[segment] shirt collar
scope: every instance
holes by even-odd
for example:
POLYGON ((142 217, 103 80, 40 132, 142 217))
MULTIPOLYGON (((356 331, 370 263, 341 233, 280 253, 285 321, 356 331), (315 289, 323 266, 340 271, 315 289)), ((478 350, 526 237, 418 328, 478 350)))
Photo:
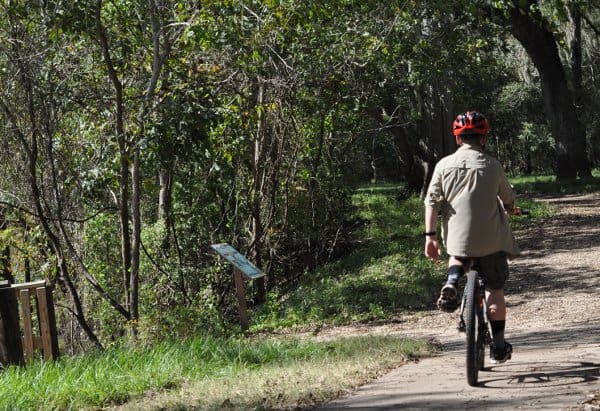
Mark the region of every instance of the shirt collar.
POLYGON ((485 149, 481 146, 477 144, 470 144, 464 143, 457 149, 460 150, 474 150, 479 152, 483 152, 484 150, 485 149))

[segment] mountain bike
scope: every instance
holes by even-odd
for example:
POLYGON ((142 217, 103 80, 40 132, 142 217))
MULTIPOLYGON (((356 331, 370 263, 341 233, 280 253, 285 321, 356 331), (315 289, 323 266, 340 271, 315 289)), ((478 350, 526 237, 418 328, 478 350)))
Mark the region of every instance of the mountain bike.
POLYGON ((491 327, 488 318, 488 309, 485 296, 485 287, 482 279, 477 270, 472 269, 466 274, 467 280, 464 288, 459 315, 459 331, 466 333, 466 360, 467 380, 469 385, 477 387, 479 371, 484 369, 485 345, 489 346, 492 341, 492 336, 491 327))
MULTIPOLYGON (((472 259, 472 269, 466 275, 467 279, 462 296, 459 314, 459 321, 458 330, 466 333, 466 361, 467 381, 470 386, 478 386, 478 379, 479 371, 485 369, 485 347, 491 345, 493 338, 491 327, 488 317, 488 310, 483 279, 477 269, 476 259, 472 259)), ((530 215, 529 210, 519 210, 517 215, 530 215)))

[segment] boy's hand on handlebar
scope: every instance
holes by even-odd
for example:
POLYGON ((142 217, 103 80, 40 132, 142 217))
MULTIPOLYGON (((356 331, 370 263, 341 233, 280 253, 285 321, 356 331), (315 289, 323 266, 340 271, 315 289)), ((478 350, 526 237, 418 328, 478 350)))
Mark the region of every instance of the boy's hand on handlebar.
POLYGON ((515 206, 510 214, 518 216, 528 215, 530 214, 530 210, 519 208, 521 207, 515 206))

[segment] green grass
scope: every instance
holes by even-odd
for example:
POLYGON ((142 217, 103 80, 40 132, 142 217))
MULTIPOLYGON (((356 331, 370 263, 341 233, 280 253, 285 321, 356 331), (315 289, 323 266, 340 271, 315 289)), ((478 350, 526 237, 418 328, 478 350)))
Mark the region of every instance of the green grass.
MULTIPOLYGON (((310 338, 261 338, 258 331, 295 326, 318 326, 324 323, 340 323, 358 321, 386 320, 403 311, 431 307, 439 286, 444 277, 444 264, 434 265, 423 256, 423 205, 418 197, 407 197, 401 186, 386 185, 365 187, 356 191, 353 200, 366 224, 357 236, 360 241, 346 258, 331 263, 312 273, 307 273, 298 289, 290 295, 270 294, 268 304, 251 315, 254 338, 227 338, 201 337, 181 342, 171 342, 129 350, 116 348, 80 357, 64 358, 52 363, 37 362, 21 368, 13 367, 0 371, 0 410, 29 409, 96 409, 127 403, 134 409, 233 409, 287 409, 329 400, 345 390, 367 382, 378 374, 405 361, 432 352, 427 342, 396 337, 366 336, 323 342, 310 338)), ((531 210, 531 217, 513 217, 512 224, 517 228, 537 223, 552 214, 552 208, 526 195, 518 201, 520 206, 531 210)), ((523 193, 537 185, 548 191, 556 185, 550 177, 513 179, 517 192, 523 193)), ((592 190, 593 186, 579 187, 583 190, 592 190)))
POLYGON ((294 326, 314 326, 324 323, 343 323, 387 319, 403 311, 426 307, 431 305, 443 276, 441 268, 434 265, 423 256, 423 204, 418 197, 405 198, 402 186, 386 185, 360 188, 354 196, 353 201, 359 211, 358 216, 366 222, 362 230, 357 236, 360 240, 351 253, 341 260, 330 263, 314 272, 306 274, 300 286, 293 294, 284 296, 272 295, 266 307, 254 316, 254 330, 294 326))
POLYGON ((524 176, 511 178, 511 181, 515 187, 515 189, 518 193, 538 196, 547 195, 559 195, 576 194, 596 192, 600 191, 600 168, 593 171, 591 179, 587 180, 564 181, 558 182, 554 176, 524 176))
MULTIPOLYGON (((254 331, 295 326, 318 326, 323 323, 335 324, 362 321, 385 320, 408 310, 432 308, 441 283, 445 278, 445 264, 434 264, 426 259, 423 254, 424 213, 422 200, 416 196, 407 197, 402 185, 384 184, 359 188, 353 197, 353 202, 359 211, 358 216, 367 222, 357 237, 361 239, 353 251, 342 260, 333 262, 311 273, 306 274, 301 284, 292 294, 283 296, 272 293, 267 304, 252 317, 254 331)), ((552 188, 554 183, 551 177, 512 179, 517 193, 526 193, 517 200, 520 207, 530 210, 531 216, 511 217, 511 224, 515 230, 535 224, 553 214, 552 208, 546 204, 533 200, 527 190, 537 184, 546 184, 552 188)))
POLYGON ((524 176, 511 178, 510 180, 519 197, 518 204, 521 208, 531 210, 531 216, 527 217, 513 217, 511 222, 513 229, 517 230, 521 228, 533 225, 550 217, 555 212, 552 206, 546 203, 534 200, 538 197, 582 194, 600 192, 600 170, 593 170, 593 179, 564 182, 558 182, 554 176, 524 176))
POLYGON ((298 389, 291 392, 289 387, 281 387, 282 396, 274 396, 264 391, 268 386, 271 391, 280 383, 276 381, 269 382, 271 369, 274 373, 284 370, 302 369, 312 373, 304 378, 295 375, 297 382, 320 394, 310 401, 331 399, 340 390, 348 388, 348 377, 355 385, 359 380, 335 369, 337 365, 360 364, 346 371, 351 374, 365 368, 359 379, 364 379, 368 373, 423 355, 431 350, 429 343, 394 337, 361 337, 325 342, 308 340, 275 338, 249 340, 245 339, 221 339, 205 337, 182 342, 160 344, 150 348, 134 350, 115 349, 75 358, 65 358, 49 363, 36 362, 26 367, 10 367, 0 373, 0 410, 45 409, 75 409, 104 407, 141 399, 146 394, 153 393, 152 404, 160 402, 155 396, 159 393, 169 396, 171 402, 180 395, 180 387, 211 386, 212 395, 202 392, 186 397, 184 405, 203 404, 202 408, 219 409, 225 398, 235 402, 242 409, 263 405, 273 406, 284 397, 286 402, 307 402, 306 392, 298 389), (313 375, 322 371, 325 363, 346 383, 326 386, 316 383, 313 375), (229 391, 224 388, 232 385, 244 375, 254 378, 244 391, 229 391), (263 386, 262 392, 257 392, 257 386, 263 386))

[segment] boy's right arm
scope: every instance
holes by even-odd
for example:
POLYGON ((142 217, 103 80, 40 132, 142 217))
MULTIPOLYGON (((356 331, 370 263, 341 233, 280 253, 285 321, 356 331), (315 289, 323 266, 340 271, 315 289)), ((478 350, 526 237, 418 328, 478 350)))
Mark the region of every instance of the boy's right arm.
MULTIPOLYGON (((438 162, 433 173, 424 202, 425 208, 425 233, 428 233, 436 231, 438 219, 438 211, 439 209, 445 201, 442 186, 442 180, 440 172, 441 162, 438 162)), ((441 249, 437 234, 433 235, 425 235, 425 255, 432 260, 437 261, 440 257, 441 253, 441 249)))
POLYGON ((440 244, 437 239, 437 234, 426 234, 429 233, 433 233, 436 231, 437 223, 437 212, 434 208, 430 206, 425 206, 425 255, 430 259, 434 261, 438 260, 441 254, 440 244))

